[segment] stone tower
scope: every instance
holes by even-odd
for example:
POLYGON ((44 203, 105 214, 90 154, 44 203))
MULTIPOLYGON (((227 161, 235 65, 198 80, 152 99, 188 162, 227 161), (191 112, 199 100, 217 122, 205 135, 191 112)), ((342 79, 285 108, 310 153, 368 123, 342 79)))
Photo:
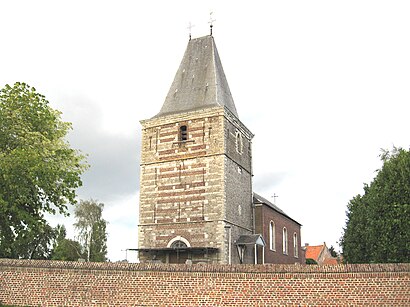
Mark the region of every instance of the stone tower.
POLYGON ((140 181, 139 252, 140 262, 157 261, 168 263, 202 262, 221 263, 240 263, 234 241, 242 235, 250 235, 254 233, 254 211, 252 203, 252 181, 251 142, 253 134, 240 122, 212 35, 190 40, 179 68, 160 112, 152 118, 141 121, 142 128, 141 174, 140 181))

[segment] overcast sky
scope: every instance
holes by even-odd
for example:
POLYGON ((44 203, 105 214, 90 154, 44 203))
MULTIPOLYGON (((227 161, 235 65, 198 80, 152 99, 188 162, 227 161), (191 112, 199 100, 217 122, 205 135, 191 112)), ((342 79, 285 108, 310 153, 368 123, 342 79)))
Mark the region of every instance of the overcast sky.
MULTIPOLYGON (((77 192, 82 199, 94 198, 105 204, 104 217, 109 222, 108 257, 113 261, 125 259, 125 248, 137 248, 140 141, 140 120, 154 116, 160 109, 179 65, 188 42, 188 23, 193 23, 192 34, 194 38, 209 34, 209 13, 213 11, 215 40, 240 119, 254 133, 253 152, 254 191, 267 198, 277 195, 276 204, 288 214, 302 224, 302 241, 315 245, 325 242, 336 247, 345 222, 345 211, 349 200, 363 191, 363 183, 370 183, 380 165, 380 148, 403 147, 409 149, 410 55, 410 1, 328 1, 108 1, 0 1, 0 87, 19 81, 33 86, 49 100, 52 107, 63 112, 63 120, 72 122, 74 130, 69 135, 70 145, 87 153, 91 169, 83 176, 84 186, 77 192)), ((72 219, 51 217, 51 223, 64 222, 73 237, 72 219)))

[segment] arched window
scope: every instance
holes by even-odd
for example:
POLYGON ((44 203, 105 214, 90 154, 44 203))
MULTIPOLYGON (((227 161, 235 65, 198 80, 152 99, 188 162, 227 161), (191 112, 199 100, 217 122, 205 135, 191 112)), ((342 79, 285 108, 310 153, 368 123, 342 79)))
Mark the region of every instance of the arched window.
POLYGON ((174 241, 171 245, 170 247, 174 249, 182 249, 187 248, 187 244, 182 241, 178 240, 176 241, 174 241))
POLYGON ((288 236, 286 227, 284 227, 283 230, 283 254, 288 254, 288 236))
POLYGON ((176 236, 168 242, 167 247, 170 248, 170 247, 174 247, 174 243, 175 245, 175 247, 180 246, 182 247, 181 243, 176 243, 177 242, 182 242, 185 246, 186 247, 191 247, 189 241, 184 238, 180 236, 176 236))
POLYGON ((298 237, 296 231, 293 235, 293 240, 294 256, 296 258, 298 258, 298 237))
POLYGON ((180 130, 179 128, 180 133, 179 137, 180 141, 186 141, 188 137, 187 130, 187 126, 185 125, 180 126, 180 130))
POLYGON ((274 250, 273 251, 276 249, 275 246, 275 225, 273 221, 270 221, 269 228, 269 242, 270 250, 274 250))

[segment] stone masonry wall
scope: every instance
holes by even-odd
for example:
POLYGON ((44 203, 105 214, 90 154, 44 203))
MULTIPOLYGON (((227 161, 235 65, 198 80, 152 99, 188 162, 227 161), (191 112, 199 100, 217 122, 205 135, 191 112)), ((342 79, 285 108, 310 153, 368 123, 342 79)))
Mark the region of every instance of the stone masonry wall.
POLYGON ((136 264, 112 263, 88 263, 0 259, 0 304, 23 306, 286 306, 410 306, 410 264, 315 266, 287 265, 182 265, 136 264))
MULTIPOLYGON (((187 240, 192 247, 203 247, 224 249, 224 226, 221 222, 224 218, 224 196, 225 192, 224 175, 224 108, 211 108, 187 113, 176 114, 155 118, 141 122, 143 126, 142 147, 141 155, 139 248, 166 248, 170 241, 175 238, 180 237, 187 240), (187 126, 187 140, 180 141, 180 126, 187 126)), ((197 261, 226 261, 218 255, 205 259, 199 254, 197 261)), ((149 260, 149 255, 140 254, 140 259, 144 261, 149 260)), ((167 261, 164 255, 164 259, 160 259, 163 263, 167 261)))
MULTIPOLYGON (((227 113, 224 121, 225 143, 225 160, 224 164, 225 193, 225 215, 224 217, 231 228, 231 258, 233 264, 240 263, 239 257, 234 242, 238 239, 240 235, 248 235, 253 234, 252 180, 252 169, 251 140, 253 136, 245 126, 235 117, 227 113)), ((245 254, 244 263, 254 263, 254 253, 250 252, 245 254)), ((225 252, 227 258, 228 247, 225 252)), ((229 237, 226 242, 228 246, 229 237)))

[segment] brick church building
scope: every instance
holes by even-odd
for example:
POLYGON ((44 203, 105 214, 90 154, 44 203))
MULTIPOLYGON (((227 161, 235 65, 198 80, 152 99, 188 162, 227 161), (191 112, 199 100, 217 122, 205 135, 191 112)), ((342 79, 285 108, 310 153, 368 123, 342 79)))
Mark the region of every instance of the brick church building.
POLYGON ((276 206, 252 191, 252 159, 251 142, 254 134, 240 121, 220 60, 213 36, 211 35, 190 40, 176 75, 159 113, 150 119, 142 120, 142 136, 138 249, 140 262, 185 263, 305 263, 300 242, 300 224, 288 216, 276 206))

